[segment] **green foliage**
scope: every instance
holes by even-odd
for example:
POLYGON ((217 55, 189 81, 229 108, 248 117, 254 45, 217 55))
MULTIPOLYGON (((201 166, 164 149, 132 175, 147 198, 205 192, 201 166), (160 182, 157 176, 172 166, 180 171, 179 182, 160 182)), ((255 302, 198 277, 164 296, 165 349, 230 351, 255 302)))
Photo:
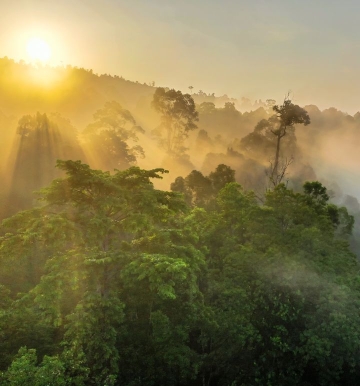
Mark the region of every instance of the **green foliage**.
POLYGON ((320 182, 317 181, 313 182, 305 182, 304 187, 304 192, 312 201, 317 203, 320 205, 325 205, 329 199, 330 198, 325 187, 320 183, 320 182))
POLYGON ((360 287, 359 266, 346 241, 354 220, 345 210, 329 203, 326 188, 316 181, 304 184, 304 193, 297 193, 282 184, 267 192, 263 203, 259 203, 254 193, 245 190, 234 181, 234 170, 222 164, 207 177, 195 171, 184 179, 177 179, 169 193, 155 189, 151 181, 166 171, 162 169, 144 170, 135 167, 112 174, 91 168, 79 161, 59 161, 58 166, 66 175, 40 192, 44 205, 36 209, 20 213, 4 221, 0 249, 0 329, 1 383, 5 385, 124 385, 128 386, 233 385, 357 385, 360 378, 360 367, 356 360, 360 347, 359 309, 360 303, 360 287), (188 207, 179 191, 191 198, 188 207))
POLYGON ((209 174, 209 178, 212 182, 212 186, 213 186, 215 192, 217 193, 229 183, 234 182, 235 180, 235 170, 232 169, 228 166, 223 164, 219 164, 221 165, 218 165, 215 171, 209 174))
POLYGON ((50 385, 55 386, 64 386, 70 384, 64 373, 65 369, 63 363, 56 357, 51 357, 45 356, 41 364, 37 367, 37 361, 36 350, 22 347, 15 358, 11 365, 6 372, 2 374, 2 385, 15 386, 23 386, 27 385, 42 386, 46 386, 50 385))
POLYGON ((186 177, 177 177, 174 183, 171 184, 171 190, 175 192, 179 192, 183 194, 186 202, 191 205, 201 207, 210 205, 214 202, 216 194, 227 184, 235 181, 235 171, 228 166, 223 164, 217 166, 215 171, 210 173, 209 176, 204 176, 201 172, 194 170, 186 177))

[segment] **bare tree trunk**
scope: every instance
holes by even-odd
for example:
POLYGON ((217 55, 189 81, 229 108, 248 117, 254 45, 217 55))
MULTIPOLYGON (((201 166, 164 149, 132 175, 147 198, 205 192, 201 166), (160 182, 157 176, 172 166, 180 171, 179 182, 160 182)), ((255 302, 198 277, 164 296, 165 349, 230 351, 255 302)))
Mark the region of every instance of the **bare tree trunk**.
POLYGON ((277 143, 275 159, 274 164, 273 170, 271 176, 272 179, 275 186, 277 185, 278 168, 279 164, 280 150, 280 142, 282 137, 280 133, 277 136, 277 143))

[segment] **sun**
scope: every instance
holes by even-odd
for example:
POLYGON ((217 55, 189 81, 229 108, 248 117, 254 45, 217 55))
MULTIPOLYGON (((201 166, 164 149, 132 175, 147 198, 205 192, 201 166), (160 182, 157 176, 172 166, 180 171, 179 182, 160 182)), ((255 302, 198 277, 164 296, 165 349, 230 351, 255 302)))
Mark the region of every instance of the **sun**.
POLYGON ((45 62, 49 60, 51 56, 51 51, 50 47, 47 42, 39 38, 33 38, 28 41, 27 46, 27 52, 30 58, 35 61, 40 61, 45 62))

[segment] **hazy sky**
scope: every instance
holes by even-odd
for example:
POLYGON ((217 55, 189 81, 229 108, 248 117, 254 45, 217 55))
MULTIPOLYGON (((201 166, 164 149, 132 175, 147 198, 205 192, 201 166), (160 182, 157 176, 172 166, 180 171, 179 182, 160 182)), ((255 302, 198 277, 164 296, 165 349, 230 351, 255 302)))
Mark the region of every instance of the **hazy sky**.
POLYGON ((51 64, 70 64, 92 69, 96 72, 121 75, 128 79, 143 82, 155 81, 157 85, 173 87, 185 90, 191 85, 197 90, 236 97, 267 98, 281 99, 290 89, 296 102, 302 104, 316 104, 322 108, 333 106, 352 113, 360 109, 359 93, 360 87, 360 1, 308 0, 254 0, 250 1, 232 0, 76 0, 51 1, 47 0, 0 0, 0 57, 6 56, 16 59, 28 60, 26 53, 26 43, 33 35, 47 40, 52 50, 51 64))

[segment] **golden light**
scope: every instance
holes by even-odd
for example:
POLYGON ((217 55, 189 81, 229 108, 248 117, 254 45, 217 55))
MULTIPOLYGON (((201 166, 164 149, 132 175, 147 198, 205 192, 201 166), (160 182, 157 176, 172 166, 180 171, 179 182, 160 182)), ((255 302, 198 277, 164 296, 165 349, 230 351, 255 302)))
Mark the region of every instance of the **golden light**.
POLYGON ((51 50, 49 45, 43 40, 39 38, 33 38, 28 41, 27 46, 27 52, 30 58, 35 61, 40 61, 45 62, 50 59, 51 54, 51 50))

